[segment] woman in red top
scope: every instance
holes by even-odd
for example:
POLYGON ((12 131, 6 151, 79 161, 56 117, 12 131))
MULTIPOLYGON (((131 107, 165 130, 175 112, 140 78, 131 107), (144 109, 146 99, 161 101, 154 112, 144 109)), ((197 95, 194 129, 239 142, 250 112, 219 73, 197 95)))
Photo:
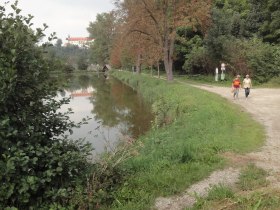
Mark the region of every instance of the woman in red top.
POLYGON ((238 99, 238 97, 239 89, 241 88, 240 75, 237 75, 235 79, 234 79, 232 83, 233 97, 234 99, 238 99))

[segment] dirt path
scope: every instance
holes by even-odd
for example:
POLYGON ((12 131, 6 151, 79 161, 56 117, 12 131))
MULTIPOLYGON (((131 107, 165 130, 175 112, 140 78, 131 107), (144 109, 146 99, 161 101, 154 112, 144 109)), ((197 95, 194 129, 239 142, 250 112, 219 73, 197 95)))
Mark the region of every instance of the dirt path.
MULTIPOLYGON (((266 143, 259 151, 250 153, 244 156, 232 157, 241 160, 249 160, 253 162, 258 166, 268 171, 269 173, 269 178, 274 186, 280 187, 280 89, 252 89, 249 97, 246 101, 243 90, 240 91, 239 98, 238 100, 233 100, 232 95, 229 88, 206 85, 193 85, 193 86, 218 94, 232 102, 237 104, 252 115, 252 117, 264 125, 266 132, 266 143)), ((198 183, 192 186, 180 195, 167 198, 158 198, 156 201, 155 208, 161 210, 177 210, 192 206, 195 202, 194 194, 201 196, 206 195, 211 186, 221 183, 227 185, 232 185, 238 178, 239 170, 230 168, 222 171, 212 173, 209 178, 198 183), (231 174, 229 179, 228 174, 231 174)))
POLYGON ((257 152, 249 153, 248 156, 252 158, 257 165, 267 170, 271 170, 276 173, 280 173, 280 89, 252 89, 248 100, 245 99, 244 94, 242 89, 239 95, 239 100, 233 100, 229 88, 209 86, 198 86, 198 87, 208 91, 216 93, 229 100, 241 106, 248 112, 258 121, 265 126, 266 134, 267 136, 265 145, 257 152))

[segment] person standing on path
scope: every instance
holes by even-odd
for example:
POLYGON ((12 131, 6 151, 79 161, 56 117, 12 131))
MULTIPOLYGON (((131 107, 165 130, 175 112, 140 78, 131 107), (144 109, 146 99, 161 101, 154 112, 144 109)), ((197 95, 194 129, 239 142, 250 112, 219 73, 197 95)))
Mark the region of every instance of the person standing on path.
POLYGON ((243 87, 245 91, 245 95, 246 99, 247 99, 250 93, 250 89, 252 88, 252 83, 251 79, 250 79, 248 74, 247 74, 243 81, 243 87))
POLYGON ((233 80, 232 84, 233 98, 234 99, 238 99, 239 89, 241 88, 240 75, 237 75, 235 79, 233 80))

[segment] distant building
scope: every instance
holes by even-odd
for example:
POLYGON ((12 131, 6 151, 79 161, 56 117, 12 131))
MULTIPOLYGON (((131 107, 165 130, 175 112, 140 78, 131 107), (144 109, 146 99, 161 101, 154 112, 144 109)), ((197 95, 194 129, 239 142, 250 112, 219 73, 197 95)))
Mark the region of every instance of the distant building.
POLYGON ((71 93, 70 95, 72 98, 77 97, 92 97, 94 95, 95 91, 96 90, 91 87, 87 87, 89 88, 76 90, 72 92, 71 93))
POLYGON ((92 44, 94 40, 93 38, 85 37, 70 37, 69 35, 67 39, 66 37, 67 42, 66 45, 74 45, 78 46, 82 48, 86 48, 90 46, 91 42, 92 44))

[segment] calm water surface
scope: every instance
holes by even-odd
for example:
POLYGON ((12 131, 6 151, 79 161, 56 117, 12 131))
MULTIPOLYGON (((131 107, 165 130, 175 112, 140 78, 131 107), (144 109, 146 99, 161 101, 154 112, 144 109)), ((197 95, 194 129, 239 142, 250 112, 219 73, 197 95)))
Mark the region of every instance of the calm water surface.
POLYGON ((84 138, 91 143, 95 149, 94 154, 98 154, 115 146, 119 139, 125 136, 129 136, 135 138, 149 130, 153 119, 153 117, 150 111, 151 109, 150 105, 144 102, 142 97, 138 93, 128 86, 113 78, 106 79, 102 76, 98 77, 95 75, 85 74, 68 78, 68 86, 62 94, 61 92, 61 96, 71 96, 71 100, 69 104, 62 107, 63 111, 65 111, 69 108, 73 109, 74 114, 70 115, 70 119, 76 122, 79 122, 87 116, 91 118, 88 123, 79 128, 75 128, 73 133, 70 137, 74 139, 84 138))

